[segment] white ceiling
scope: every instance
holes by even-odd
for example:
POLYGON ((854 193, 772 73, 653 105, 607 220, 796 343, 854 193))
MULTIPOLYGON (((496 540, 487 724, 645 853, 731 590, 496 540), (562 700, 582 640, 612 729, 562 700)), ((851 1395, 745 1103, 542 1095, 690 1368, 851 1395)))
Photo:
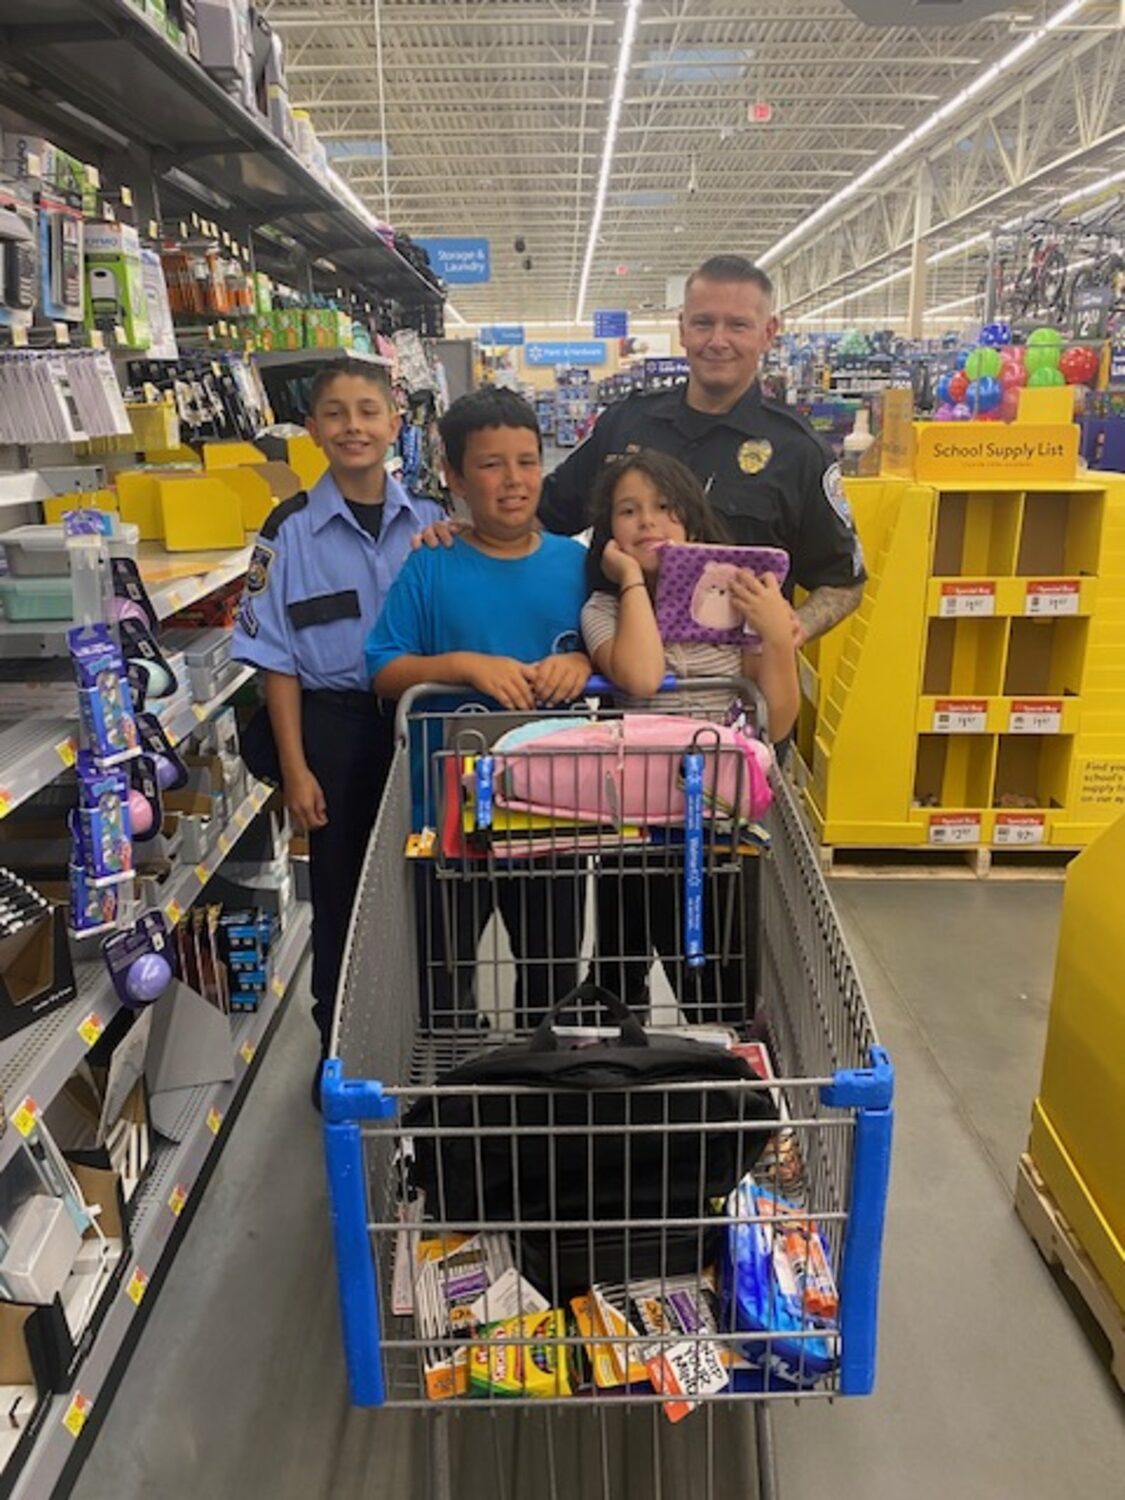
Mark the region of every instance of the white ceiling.
MULTIPOLYGON (((374 210, 413 235, 488 236, 492 249, 492 280, 487 286, 451 288, 451 301, 468 322, 571 320, 594 207, 626 0, 273 0, 264 10, 284 38, 292 103, 308 109, 320 134, 340 171, 374 210), (525 238, 534 269, 522 270, 515 237, 525 238)), ((720 249, 761 256, 989 68, 1065 9, 1061 0, 1036 0, 957 28, 869 28, 840 0, 642 0, 586 308, 627 307, 638 317, 660 318, 668 281, 720 249), (773 105, 769 124, 749 124, 747 107, 758 101, 773 105)), ((981 282, 987 245, 941 256, 976 233, 1125 166, 1125 41, 1122 0, 1071 1, 1068 22, 1035 45, 866 187, 770 264, 792 319, 832 303, 820 319, 902 314, 914 222, 919 160, 929 161, 930 215, 928 308, 971 297, 981 282), (892 279, 864 297, 850 295, 885 276, 892 279)))

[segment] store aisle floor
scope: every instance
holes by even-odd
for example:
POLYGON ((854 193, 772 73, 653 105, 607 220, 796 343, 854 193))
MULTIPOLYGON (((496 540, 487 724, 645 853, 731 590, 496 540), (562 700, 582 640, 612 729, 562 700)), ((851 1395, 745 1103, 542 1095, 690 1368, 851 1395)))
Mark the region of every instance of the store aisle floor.
MULTIPOLYGON (((837 882, 834 891, 882 1033, 899 1069, 898 1124, 885 1267, 879 1389, 869 1401, 777 1407, 779 1460, 784 1500, 949 1500, 1049 1500, 1116 1492, 1125 1453, 1125 1418, 1119 1393, 1011 1210, 1011 1186, 1041 1059, 1061 886, 921 882, 837 882)), ((290 1006, 171 1272, 74 1494, 76 1500, 346 1500, 430 1500, 429 1472, 411 1415, 354 1412, 346 1404, 317 1122, 306 1101, 313 1034, 300 997, 290 1006)), ((541 1424, 512 1415, 470 1453, 461 1422, 454 1455, 457 1500, 526 1500, 543 1493, 541 1424), (493 1482, 492 1456, 507 1462, 518 1445, 521 1481, 504 1491, 493 1482)), ((670 1435, 663 1493, 672 1500, 703 1491, 698 1463, 706 1416, 670 1435)), ((748 1495, 749 1421, 738 1411, 722 1422, 720 1500, 748 1495)), ((653 1500, 645 1414, 631 1425, 614 1500, 653 1500)), ((576 1423, 558 1433, 563 1498, 596 1493, 576 1423)))

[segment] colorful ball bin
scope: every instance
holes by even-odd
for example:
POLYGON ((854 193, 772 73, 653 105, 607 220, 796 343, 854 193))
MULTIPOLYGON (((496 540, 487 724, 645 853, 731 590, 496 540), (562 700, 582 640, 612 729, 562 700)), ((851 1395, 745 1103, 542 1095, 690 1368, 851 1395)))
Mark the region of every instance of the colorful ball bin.
POLYGON ((1068 384, 1075 385, 1090 385, 1096 380, 1100 365, 1100 357, 1096 350, 1087 346, 1077 346, 1065 350, 1061 355, 1058 362, 1058 369, 1068 384))
POLYGON ((997 349, 989 347, 978 347, 968 354, 963 371, 970 381, 977 381, 982 376, 996 377, 1002 365, 1002 359, 997 349))
POLYGON ((992 375, 983 374, 970 383, 966 396, 966 403, 973 412, 979 415, 990 413, 1000 405, 1003 392, 999 380, 992 375))
POLYGON ((1058 368, 1050 366, 1043 366, 1033 370, 1028 379, 1028 386, 1036 388, 1066 386, 1066 380, 1063 374, 1058 368))

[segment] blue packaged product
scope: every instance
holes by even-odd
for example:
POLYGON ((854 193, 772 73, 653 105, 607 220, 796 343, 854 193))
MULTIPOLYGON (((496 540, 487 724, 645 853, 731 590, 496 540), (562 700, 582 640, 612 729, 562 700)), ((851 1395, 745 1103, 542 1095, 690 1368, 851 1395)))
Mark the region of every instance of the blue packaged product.
POLYGON ((96 886, 92 884, 82 864, 72 863, 69 867, 69 926, 74 933, 86 933, 116 924, 118 897, 115 886, 96 886))
POLYGON ((128 778, 122 771, 97 767, 88 751, 80 751, 77 762, 79 801, 69 818, 73 842, 73 861, 83 867, 91 881, 128 875, 133 870, 133 855, 128 797, 128 778))
MULTIPOLYGON (((728 1214, 743 1221, 727 1227, 723 1273, 724 1325, 742 1332, 772 1335, 766 1340, 749 1340, 737 1349, 750 1364, 768 1369, 770 1385, 785 1384, 797 1389, 812 1387, 835 1371, 840 1353, 836 1320, 810 1312, 810 1262, 815 1261, 830 1282, 832 1275, 823 1238, 801 1210, 746 1178, 728 1200, 728 1214), (795 1263, 794 1240, 804 1247, 800 1265, 795 1263), (815 1242, 816 1255, 807 1254, 815 1242)), ((835 1305, 835 1293, 818 1284, 817 1306, 835 1305)))
POLYGON ((80 720, 90 752, 101 766, 113 765, 138 753, 141 742, 128 687, 125 664, 119 647, 106 626, 99 624, 74 628, 68 632, 68 644, 77 678, 80 720))

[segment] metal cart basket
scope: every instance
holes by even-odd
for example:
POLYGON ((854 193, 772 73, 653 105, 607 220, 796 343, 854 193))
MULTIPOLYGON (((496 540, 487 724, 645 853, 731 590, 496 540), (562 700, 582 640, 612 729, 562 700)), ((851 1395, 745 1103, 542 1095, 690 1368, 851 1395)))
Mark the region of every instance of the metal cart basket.
POLYGON ((674 716, 627 716, 593 705, 546 717, 466 713, 428 687, 410 695, 352 920, 322 1103, 348 1385, 356 1406, 407 1408, 433 1417, 431 1495, 451 1494, 450 1417, 474 1454, 495 1454, 490 1492, 509 1493, 501 1432, 519 1427, 540 1471, 543 1494, 623 1495, 613 1446, 644 1441, 645 1495, 747 1493, 736 1450, 744 1412, 754 1410, 759 1495, 777 1495, 769 1417, 772 1400, 867 1394, 873 1386, 880 1259, 892 1129, 893 1067, 878 1042, 848 948, 785 777, 768 767, 769 811, 752 731, 718 728, 679 694, 674 716), (636 1064, 673 1071, 623 1079, 615 1069, 636 1064), (665 1477, 676 1454, 688 1465, 680 1482, 665 1477), (583 1453, 593 1470, 568 1480, 583 1453), (558 1065, 554 1084, 534 1070, 558 1065))

